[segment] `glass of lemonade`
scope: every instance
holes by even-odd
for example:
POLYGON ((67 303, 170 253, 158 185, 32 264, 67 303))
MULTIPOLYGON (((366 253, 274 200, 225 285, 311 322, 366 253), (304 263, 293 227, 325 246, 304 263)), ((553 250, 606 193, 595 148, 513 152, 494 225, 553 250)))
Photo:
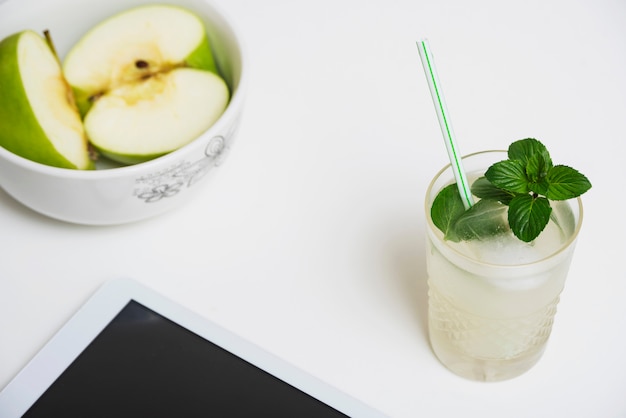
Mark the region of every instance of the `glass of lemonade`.
MULTIPOLYGON (((538 237, 529 243, 519 240, 510 231, 484 239, 455 242, 445 239, 431 218, 431 207, 437 193, 444 187, 455 182, 452 168, 449 164, 435 176, 427 191, 425 208, 427 223, 427 263, 429 294, 429 335, 434 353, 445 366, 458 375, 474 380, 495 381, 513 378, 529 370, 541 357, 550 334, 560 294, 563 288, 582 221, 582 204, 580 198, 555 202, 549 223, 538 237)), ((488 151, 469 155, 462 159, 470 184, 484 173, 490 165, 507 158, 506 151, 488 151)))

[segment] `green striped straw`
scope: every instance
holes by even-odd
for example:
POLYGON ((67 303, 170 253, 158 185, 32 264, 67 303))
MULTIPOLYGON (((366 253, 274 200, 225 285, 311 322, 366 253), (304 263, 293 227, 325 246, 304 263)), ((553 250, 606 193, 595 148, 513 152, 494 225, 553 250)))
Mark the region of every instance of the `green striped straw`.
POLYGON ((437 74, 428 42, 425 38, 417 43, 420 56, 431 94, 433 100, 446 147, 453 170, 457 185, 466 210, 470 208, 474 203, 469 185, 462 164, 461 158, 452 128, 437 74))

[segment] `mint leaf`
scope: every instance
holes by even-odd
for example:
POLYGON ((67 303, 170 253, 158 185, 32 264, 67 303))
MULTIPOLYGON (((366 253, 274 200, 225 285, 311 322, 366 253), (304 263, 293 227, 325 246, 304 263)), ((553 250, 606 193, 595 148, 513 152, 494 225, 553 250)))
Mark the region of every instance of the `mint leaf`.
POLYGON ((543 154, 537 153, 530 157, 526 163, 526 173, 528 178, 531 182, 536 183, 541 182, 547 175, 549 171, 552 167, 552 161, 543 154))
MULTIPOLYGON (((526 138, 526 139, 515 141, 509 146, 508 155, 510 160, 518 161, 524 166, 527 180, 527 191, 531 191, 540 194, 544 194, 547 189, 546 177, 553 164, 549 153, 544 145, 539 141, 533 138, 526 138)), ((519 192, 524 194, 524 192, 520 186, 519 192)))
POLYGON ((514 197, 509 204, 508 217, 508 221, 511 228, 516 237, 525 242, 530 242, 536 238, 543 230, 549 221, 552 210, 548 199, 541 197, 536 198, 528 194, 525 194, 514 197))
POLYGON ((444 239, 458 242, 459 238, 455 235, 454 224, 456 220, 465 210, 457 185, 454 183, 443 188, 436 196, 431 207, 431 218, 436 227, 444 233, 444 239))
POLYGON ((494 185, 485 177, 480 177, 472 184, 471 189, 472 194, 481 199, 490 199, 500 201, 501 203, 508 204, 515 194, 499 188, 494 185))
POLYGON ((539 141, 533 138, 528 138, 516 141, 511 144, 508 149, 508 158, 511 160, 517 160, 521 162, 526 166, 530 158, 534 155, 538 154, 543 156, 544 160, 552 164, 547 148, 539 141))
POLYGON ((529 187, 530 191, 537 194, 538 195, 546 195, 549 186, 548 182, 546 178, 545 178, 538 182, 533 182, 529 183, 529 187))
POLYGON ((547 174, 552 167, 552 163, 550 159, 546 159, 544 154, 540 153, 536 153, 529 158, 526 165, 526 171, 529 181, 529 190, 538 194, 545 195, 548 188, 547 174))
POLYGON ((499 188, 516 193, 527 193, 530 191, 529 186, 529 181, 527 177, 525 164, 518 160, 505 160, 494 164, 485 172, 485 177, 494 185, 499 188))
POLYGON ((591 188, 591 184, 585 175, 572 168, 564 165, 556 165, 548 172, 547 179, 548 186, 545 193, 543 193, 548 199, 555 200, 565 200, 577 197, 584 193, 591 188))
POLYGON ((459 216, 456 221, 455 228, 456 236, 460 239, 464 240, 479 239, 486 239, 503 232, 509 230, 506 219, 507 206, 502 204, 495 200, 486 199, 478 201, 470 208, 459 216))

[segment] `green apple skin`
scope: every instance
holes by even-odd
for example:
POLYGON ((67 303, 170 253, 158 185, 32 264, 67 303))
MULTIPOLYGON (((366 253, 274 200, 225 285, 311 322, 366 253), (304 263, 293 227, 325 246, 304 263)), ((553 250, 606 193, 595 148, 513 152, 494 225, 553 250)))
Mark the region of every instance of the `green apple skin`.
MULTIPOLYGON (((93 105, 94 99, 121 82, 141 79, 148 72, 160 71, 164 67, 186 67, 208 71, 220 76, 214 57, 213 51, 203 23, 196 15, 181 7, 163 4, 157 5, 140 6, 121 12, 106 19, 89 30, 69 52, 63 63, 64 72, 73 91, 80 114, 83 118, 93 105), (199 35, 195 43, 189 46, 186 56, 174 60, 159 50, 155 56, 151 50, 147 55, 144 48, 145 40, 135 40, 136 35, 121 36, 128 29, 133 18, 142 19, 142 15, 155 10, 173 13, 186 20, 185 31, 196 31, 199 35), (140 60, 150 61, 150 69, 137 69, 132 64, 140 60), (111 27, 116 26, 120 34, 118 39, 107 35, 111 27), (91 74, 107 74, 94 81, 91 74), (105 52, 101 46, 104 38, 108 44, 105 52), (123 61, 116 58, 123 55, 123 61)), ((169 39, 180 35, 172 30, 169 39)))
POLYGON ((0 42, 0 145, 15 154, 27 159, 43 164, 67 169, 94 169, 94 163, 89 157, 87 142, 78 112, 68 99, 69 89, 63 78, 60 66, 55 56, 41 36, 30 30, 26 30, 7 37, 0 42), (20 54, 21 47, 26 49, 28 44, 29 54, 20 54), (23 67, 40 65, 41 71, 23 67), (41 86, 29 91, 28 86, 41 86), (23 55, 29 55, 34 58, 26 59, 23 55))

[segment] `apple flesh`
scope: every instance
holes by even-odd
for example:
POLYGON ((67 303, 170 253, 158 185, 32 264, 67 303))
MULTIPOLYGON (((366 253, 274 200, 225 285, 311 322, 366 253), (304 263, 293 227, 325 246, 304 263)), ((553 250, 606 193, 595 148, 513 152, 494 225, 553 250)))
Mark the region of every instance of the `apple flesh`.
POLYGON ((229 88, 219 75, 203 22, 194 14, 180 7, 167 5, 151 5, 137 7, 115 15, 95 26, 70 50, 64 62, 64 73, 75 94, 89 140, 103 155, 123 163, 135 163, 149 160, 177 149, 201 135, 221 116, 229 101, 229 88))
POLYGON ((2 40, 0 46, 0 146, 24 158, 40 163, 63 168, 80 169, 93 169, 93 162, 89 157, 88 145, 80 115, 74 104, 71 91, 63 76, 61 68, 57 58, 43 37, 32 31, 27 30, 12 35, 2 40))
POLYGON ((110 91, 98 99, 87 114, 84 121, 91 143, 104 155, 119 162, 131 164, 148 160, 163 155, 181 147, 200 135, 211 126, 222 113, 228 102, 228 89, 221 78, 209 72, 181 67, 166 74, 157 74, 138 84, 126 84, 110 91))

